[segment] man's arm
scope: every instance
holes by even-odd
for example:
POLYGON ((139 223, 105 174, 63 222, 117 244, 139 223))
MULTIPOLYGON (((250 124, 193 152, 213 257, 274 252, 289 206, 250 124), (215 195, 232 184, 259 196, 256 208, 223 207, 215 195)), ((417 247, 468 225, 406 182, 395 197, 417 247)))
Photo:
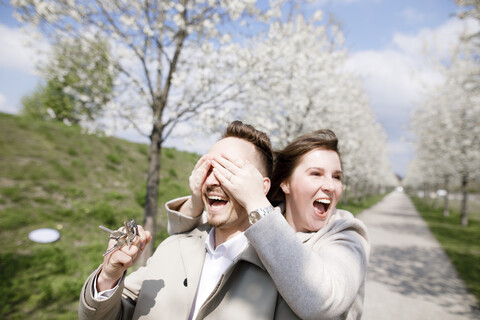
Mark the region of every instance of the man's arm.
MULTIPOLYGON (((138 225, 138 234, 130 246, 126 245, 104 256, 103 264, 93 273, 87 279, 84 285, 81 293, 78 313, 80 319, 121 319, 121 310, 126 308, 122 304, 121 298, 123 287, 123 276, 128 268, 132 266, 143 251, 145 247, 151 240, 151 234, 138 225), (97 299, 94 295, 95 288, 99 292, 115 288, 118 283, 118 287, 108 299, 97 299)), ((110 240, 108 248, 112 248, 115 244, 115 240, 110 240)))

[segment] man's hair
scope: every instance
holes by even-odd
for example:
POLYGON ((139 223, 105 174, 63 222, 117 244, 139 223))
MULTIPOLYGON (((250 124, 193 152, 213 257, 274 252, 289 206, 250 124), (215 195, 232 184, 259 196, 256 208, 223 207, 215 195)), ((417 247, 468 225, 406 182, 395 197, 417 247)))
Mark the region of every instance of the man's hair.
POLYGON ((263 164, 266 170, 267 177, 271 177, 273 169, 273 154, 270 140, 267 134, 254 128, 252 125, 246 124, 238 120, 237 120, 230 123, 223 134, 222 138, 233 137, 245 140, 251 142, 255 146, 261 157, 262 164, 263 164))
POLYGON ((283 149, 274 152, 275 156, 274 168, 271 186, 268 196, 269 200, 275 204, 277 204, 285 200, 285 196, 280 186, 282 182, 290 178, 298 164, 304 155, 311 151, 316 149, 329 150, 336 152, 339 157, 341 165, 343 168, 340 152, 338 148, 338 140, 334 132, 328 129, 323 129, 304 134, 296 138, 283 149))

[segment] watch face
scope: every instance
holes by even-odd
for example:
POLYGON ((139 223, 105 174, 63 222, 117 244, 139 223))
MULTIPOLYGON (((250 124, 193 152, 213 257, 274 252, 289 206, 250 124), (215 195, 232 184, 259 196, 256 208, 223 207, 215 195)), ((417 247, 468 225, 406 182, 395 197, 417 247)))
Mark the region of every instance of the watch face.
POLYGON ((256 223, 260 218, 260 214, 256 211, 252 211, 251 213, 250 211, 249 218, 249 222, 252 224, 256 223))

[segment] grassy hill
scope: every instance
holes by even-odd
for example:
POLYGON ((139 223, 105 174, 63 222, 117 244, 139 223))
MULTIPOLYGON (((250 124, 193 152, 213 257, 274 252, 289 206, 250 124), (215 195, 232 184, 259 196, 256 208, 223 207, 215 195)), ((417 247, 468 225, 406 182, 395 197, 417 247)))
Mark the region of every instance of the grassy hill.
MULTIPOLYGON (((106 234, 99 229, 98 224, 117 229, 126 219, 132 218, 142 223, 147 165, 147 145, 133 143, 115 138, 81 134, 78 127, 68 127, 60 123, 38 121, 0 113, 0 230, 2 242, 0 249, 0 319, 75 319, 79 294, 84 280, 91 271, 101 263, 107 240, 106 234), (38 228, 55 228, 61 233, 60 241, 49 244, 34 243, 28 239, 28 233, 38 228)), ((188 178, 199 155, 178 151, 174 149, 164 149, 162 156, 161 181, 159 193, 159 207, 157 243, 166 236, 166 218, 163 206, 164 202, 177 196, 188 194, 188 178)))

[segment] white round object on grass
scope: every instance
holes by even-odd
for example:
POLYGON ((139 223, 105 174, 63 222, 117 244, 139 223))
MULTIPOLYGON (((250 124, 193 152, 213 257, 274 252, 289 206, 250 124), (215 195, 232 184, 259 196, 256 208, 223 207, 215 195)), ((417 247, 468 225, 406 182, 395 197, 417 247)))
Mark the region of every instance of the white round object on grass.
POLYGON ((49 228, 40 228, 42 229, 37 229, 29 233, 28 237, 31 240, 38 243, 49 243, 57 241, 60 237, 60 233, 57 230, 49 228))

